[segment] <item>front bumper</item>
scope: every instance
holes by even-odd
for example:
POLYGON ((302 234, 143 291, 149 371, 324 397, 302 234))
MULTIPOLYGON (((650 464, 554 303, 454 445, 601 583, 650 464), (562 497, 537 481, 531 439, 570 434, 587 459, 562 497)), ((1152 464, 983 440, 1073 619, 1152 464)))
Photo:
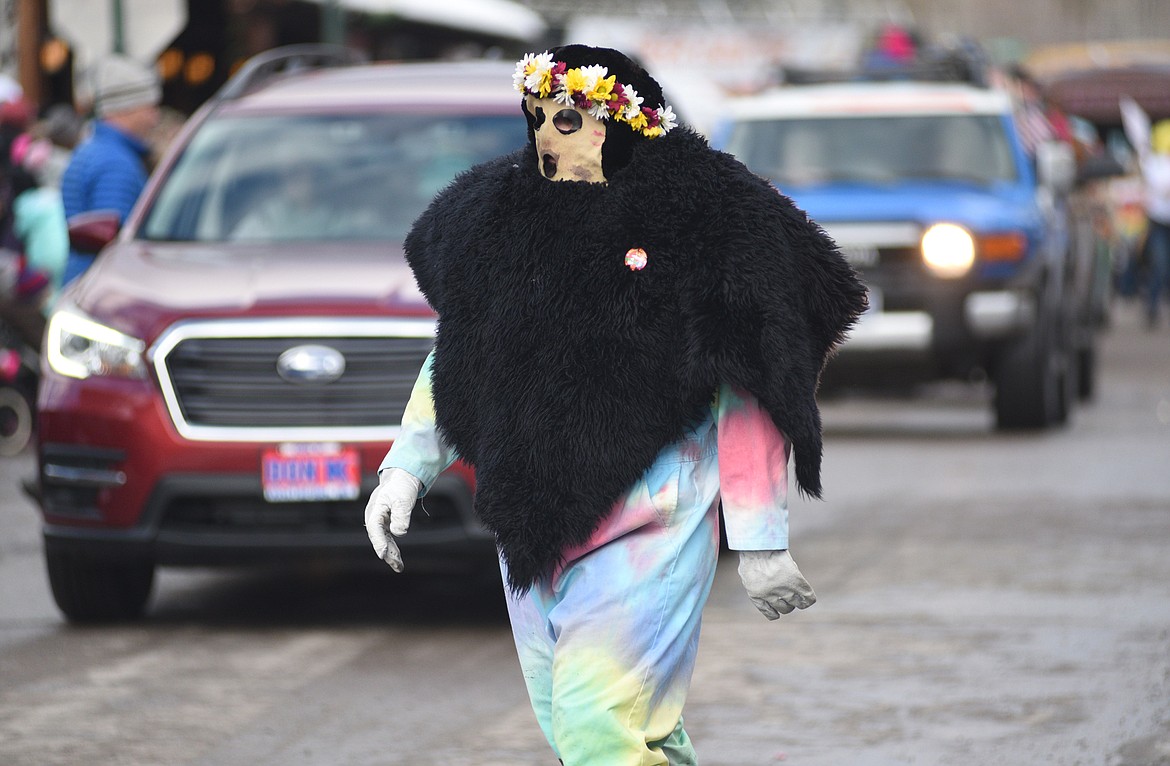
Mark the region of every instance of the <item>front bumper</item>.
POLYGON ((1016 335, 1034 323, 1036 314, 1035 299, 1029 292, 1015 290, 972 291, 961 299, 961 327, 957 328, 945 320, 937 324, 935 315, 926 310, 877 311, 864 315, 850 333, 841 350, 845 353, 860 351, 870 352, 929 353, 937 347, 953 346, 963 334, 980 341, 991 341, 1016 335))
MULTIPOLYGON (((49 550, 68 550, 99 558, 132 555, 171 565, 214 565, 297 558, 370 558, 371 552, 364 528, 364 506, 377 484, 377 470, 392 439, 341 442, 358 453, 360 488, 356 499, 301 502, 270 502, 264 498, 262 472, 263 454, 277 442, 193 441, 178 435, 162 401, 149 381, 101 380, 73 381, 46 371, 39 395, 39 471, 37 491, 44 520, 45 547, 49 550)), ((402 549, 413 562, 427 559, 457 567, 479 554, 495 559, 494 541, 473 516, 474 472, 461 463, 444 473, 413 515, 410 534, 402 539, 402 549)))
POLYGON ((1019 290, 995 290, 970 293, 964 300, 964 315, 967 326, 974 336, 982 340, 991 340, 1017 335, 1035 323, 1037 316, 1037 308, 1035 296, 1031 292, 1019 290))
MULTIPOLYGON (((138 523, 126 528, 53 523, 43 526, 46 549, 81 554, 94 558, 140 557, 162 565, 195 566, 233 565, 296 560, 370 560, 371 550, 364 528, 364 499, 375 489, 376 481, 364 482, 359 501, 334 501, 271 503, 264 500, 259 479, 241 475, 170 475, 159 479, 138 523)), ((398 541, 405 556, 429 566, 461 570, 494 558, 494 542, 472 517, 472 492, 458 470, 441 475, 425 499, 414 510, 409 534, 398 541)))

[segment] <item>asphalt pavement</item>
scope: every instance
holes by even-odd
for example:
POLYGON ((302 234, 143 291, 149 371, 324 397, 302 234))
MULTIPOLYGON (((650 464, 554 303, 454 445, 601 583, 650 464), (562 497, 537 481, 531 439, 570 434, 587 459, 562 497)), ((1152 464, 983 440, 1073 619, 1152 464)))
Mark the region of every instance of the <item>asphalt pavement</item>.
MULTIPOLYGON (((884 766, 891 764, 1170 766, 1170 327, 1147 333, 1134 306, 1121 305, 1103 338, 1099 396, 1067 428, 1044 434, 994 432, 985 392, 977 387, 942 387, 921 400, 847 399, 826 401, 825 501, 792 503, 792 553, 820 597, 813 608, 769 623, 754 611, 738 583, 733 555, 723 560, 709 607, 685 722, 705 766, 884 766)), ((357 570, 163 571, 147 619, 132 625, 76 628, 62 622, 45 584, 35 513, 17 485, 33 468, 27 455, 0 464, 0 764, 369 765, 554 766, 530 714, 497 586, 394 575, 379 565, 357 570)))

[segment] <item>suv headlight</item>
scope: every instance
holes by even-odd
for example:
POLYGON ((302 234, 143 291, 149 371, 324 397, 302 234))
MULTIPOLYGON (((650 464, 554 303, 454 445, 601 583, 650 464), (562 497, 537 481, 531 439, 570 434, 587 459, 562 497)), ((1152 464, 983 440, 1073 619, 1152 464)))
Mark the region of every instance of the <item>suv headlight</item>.
POLYGON ((923 260, 933 273, 943 278, 958 278, 967 273, 975 262, 975 240, 967 230, 959 225, 947 223, 939 223, 928 228, 924 233, 921 240, 921 248, 923 260))
POLYGON ((69 310, 58 310, 52 316, 48 324, 45 346, 46 357, 51 369, 63 375, 83 380, 91 376, 116 376, 132 378, 146 378, 146 368, 143 358, 145 346, 143 341, 101 324, 78 312, 69 310))

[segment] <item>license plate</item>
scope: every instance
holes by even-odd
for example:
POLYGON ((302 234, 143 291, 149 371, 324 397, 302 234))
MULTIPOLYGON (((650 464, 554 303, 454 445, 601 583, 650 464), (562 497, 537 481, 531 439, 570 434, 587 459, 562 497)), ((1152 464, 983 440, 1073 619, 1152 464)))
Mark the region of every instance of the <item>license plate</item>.
POLYGON ((265 500, 272 502, 335 500, 354 500, 360 495, 360 468, 357 450, 336 444, 285 444, 265 450, 262 457, 262 483, 265 500))

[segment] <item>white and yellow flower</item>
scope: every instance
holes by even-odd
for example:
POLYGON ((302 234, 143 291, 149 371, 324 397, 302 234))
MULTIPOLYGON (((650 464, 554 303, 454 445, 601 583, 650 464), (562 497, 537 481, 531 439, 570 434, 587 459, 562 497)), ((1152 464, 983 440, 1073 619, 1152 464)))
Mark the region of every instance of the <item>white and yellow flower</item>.
POLYGON ((624 110, 623 117, 625 121, 630 122, 641 114, 643 99, 632 86, 623 86, 625 95, 629 103, 624 110))
POLYGON ((668 132, 677 125, 677 118, 670 105, 665 105, 658 110, 659 118, 659 124, 664 132, 668 132))
POLYGON ((570 106, 574 105, 574 94, 587 92, 592 85, 581 68, 568 69, 560 80, 560 85, 554 97, 557 102, 570 106))
POLYGON ((644 100, 632 86, 617 82, 616 75, 609 75, 607 66, 593 65, 567 69, 563 62, 555 61, 550 50, 539 54, 527 53, 517 64, 513 76, 514 88, 541 99, 551 97, 558 103, 587 110, 595 118, 601 120, 613 119, 629 124, 635 132, 650 138, 663 135, 676 126, 677 120, 670 106, 666 105, 658 109, 643 108, 644 100))
POLYGON ((526 54, 517 65, 516 70, 513 75, 514 86, 519 90, 530 93, 540 98, 547 97, 554 87, 553 68, 554 64, 551 52, 547 51, 540 54, 526 54))

